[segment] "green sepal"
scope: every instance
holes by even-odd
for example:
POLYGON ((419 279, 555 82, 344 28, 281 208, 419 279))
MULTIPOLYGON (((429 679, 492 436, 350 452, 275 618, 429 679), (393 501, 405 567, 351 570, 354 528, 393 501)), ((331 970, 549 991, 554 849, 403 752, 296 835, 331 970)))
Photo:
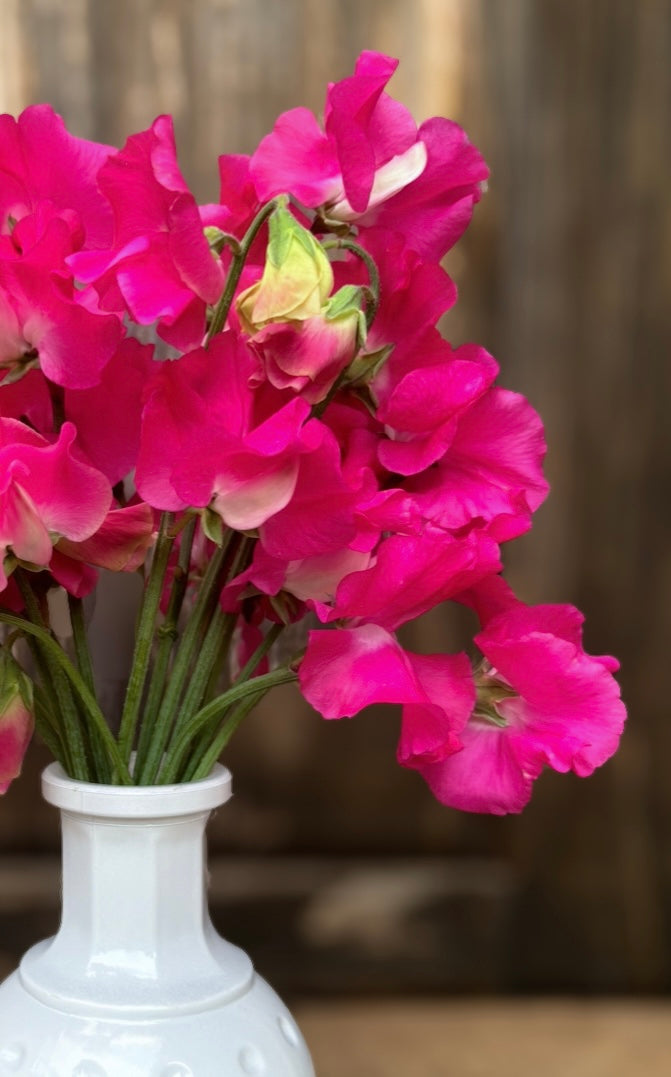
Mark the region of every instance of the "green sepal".
POLYGON ((226 528, 222 519, 215 511, 208 506, 202 510, 201 517, 201 524, 204 534, 219 547, 223 547, 226 528))
POLYGON ((4 648, 0 647, 0 715, 4 714, 7 708, 19 695, 25 707, 32 713, 33 707, 33 686, 32 682, 10 653, 4 648))
POLYGON ((371 382, 382 367, 393 350, 393 345, 386 345, 374 352, 361 354, 354 359, 345 372, 343 384, 353 388, 365 386, 371 382))

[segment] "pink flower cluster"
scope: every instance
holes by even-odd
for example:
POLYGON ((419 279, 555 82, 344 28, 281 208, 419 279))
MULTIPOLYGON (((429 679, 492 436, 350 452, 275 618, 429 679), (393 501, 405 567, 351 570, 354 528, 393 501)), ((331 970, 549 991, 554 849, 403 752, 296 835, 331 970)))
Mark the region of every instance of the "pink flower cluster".
POLYGON ((11 572, 22 565, 80 597, 95 585, 96 569, 135 570, 154 540, 158 512, 201 516, 200 558, 227 528, 247 535, 249 555, 220 593, 223 609, 237 615, 242 639, 253 641, 269 622, 313 620, 298 670, 302 693, 325 718, 349 717, 372 702, 402 704, 398 762, 419 771, 439 801, 466 811, 519 812, 544 766, 587 776, 614 752, 625 717, 610 658, 590 657, 582 648, 579 611, 567 606, 525 606, 501 578, 501 545, 525 532, 548 489, 541 470, 545 447, 541 419, 522 396, 497 386, 497 362, 479 345, 451 346, 435 324, 456 301, 456 289, 439 263, 467 226, 489 172, 481 156, 456 124, 437 118, 420 125, 385 90, 397 63, 382 55, 363 52, 352 76, 328 87, 322 125, 304 108, 284 113, 251 157, 221 156, 219 201, 199 207, 179 171, 170 117, 162 116, 119 151, 71 136, 48 106, 29 107, 17 120, 0 116, 0 482, 0 581, 5 605, 21 608, 11 572), (467 655, 413 654, 401 647, 395 632, 408 621, 449 600, 471 605, 481 621, 475 669, 467 655))

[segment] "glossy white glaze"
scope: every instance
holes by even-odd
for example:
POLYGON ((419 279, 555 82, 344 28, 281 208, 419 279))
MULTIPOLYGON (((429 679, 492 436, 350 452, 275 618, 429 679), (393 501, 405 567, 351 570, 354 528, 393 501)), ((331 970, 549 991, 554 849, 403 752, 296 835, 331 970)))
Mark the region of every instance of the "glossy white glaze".
POLYGON ((19 968, 0 988, 0 1074, 30 1074, 42 1077, 243 1077, 250 1074, 271 1077, 315 1077, 308 1051, 290 1013, 269 986, 255 972, 247 955, 218 936, 210 920, 206 901, 204 829, 211 810, 227 801, 231 793, 230 774, 219 766, 206 781, 179 786, 135 788, 90 785, 69 780, 55 763, 44 772, 44 798, 61 808, 63 839, 63 916, 58 935, 29 949, 19 968))

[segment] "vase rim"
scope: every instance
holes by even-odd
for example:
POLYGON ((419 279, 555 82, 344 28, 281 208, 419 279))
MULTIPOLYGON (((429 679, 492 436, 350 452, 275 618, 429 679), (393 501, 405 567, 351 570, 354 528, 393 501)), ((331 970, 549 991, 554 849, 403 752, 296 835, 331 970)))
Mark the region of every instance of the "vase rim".
POLYGON ((90 783, 70 778, 59 763, 52 763, 42 772, 42 793, 46 801, 71 813, 117 819, 155 819, 175 817, 211 810, 224 804, 232 795, 232 781, 230 772, 222 765, 216 764, 209 776, 201 780, 177 784, 144 786, 121 786, 90 783))

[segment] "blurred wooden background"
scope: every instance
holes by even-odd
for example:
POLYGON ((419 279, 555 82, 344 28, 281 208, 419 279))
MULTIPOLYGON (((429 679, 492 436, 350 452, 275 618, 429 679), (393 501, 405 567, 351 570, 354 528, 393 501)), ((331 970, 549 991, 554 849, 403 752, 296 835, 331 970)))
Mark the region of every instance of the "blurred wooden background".
MULTIPOLYGON (((217 153, 251 151, 281 110, 303 103, 320 111, 326 82, 347 75, 360 48, 374 48, 402 58, 391 89, 420 118, 444 113, 463 123, 492 166, 490 186, 468 234, 448 261, 461 295, 444 328, 452 341, 480 340, 501 360, 503 384, 527 394, 546 420, 550 448, 547 469, 554 490, 532 533, 509 549, 510 579, 528 601, 573 601, 586 611, 588 649, 619 655, 631 722, 619 756, 590 782, 547 774, 524 817, 500 820, 456 815, 436 805, 418 777, 394 765, 397 718, 381 708, 351 722, 323 723, 289 690, 252 719, 227 759, 236 776, 237 797, 214 824, 215 888, 225 931, 250 949, 278 986, 296 990, 464 989, 652 991, 671 988, 671 731, 667 684, 671 635, 671 455, 668 414, 671 397, 671 3, 664 0, 171 0, 0 0, 0 111, 16 112, 32 101, 49 100, 78 134, 118 144, 164 110, 175 114, 182 167, 201 201, 215 199, 217 153)), ((25 775, 0 806, 0 947, 7 959, 54 923, 57 825, 37 800, 37 775, 44 758, 34 751, 25 775)), ((420 649, 459 643, 447 611, 438 611, 407 635, 420 649)))

